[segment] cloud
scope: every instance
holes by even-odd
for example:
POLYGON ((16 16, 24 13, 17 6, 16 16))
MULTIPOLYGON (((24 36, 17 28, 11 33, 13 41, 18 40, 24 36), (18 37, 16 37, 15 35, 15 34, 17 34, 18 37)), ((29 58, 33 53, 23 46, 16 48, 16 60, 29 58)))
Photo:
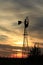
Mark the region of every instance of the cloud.
POLYGON ((42 30, 43 32, 42 28, 43 30, 43 17, 38 17, 34 18, 35 20, 35 22, 33 26, 32 24, 33 29, 31 30, 36 31, 34 30, 38 31, 42 30))
MULTIPOLYGON (((0 57, 8 57, 12 54, 16 54, 17 53, 16 50, 19 49, 23 49, 21 47, 17 47, 8 45, 0 44, 0 57)), ((41 52, 43 55, 43 48, 41 48, 41 52)))
POLYGON ((8 57, 11 53, 12 55, 12 51, 11 46, 7 45, 1 45, 0 43, 0 57, 8 57))
POLYGON ((0 41, 6 41, 8 38, 8 36, 4 35, 0 35, 0 41))
MULTIPOLYGON (((30 37, 30 34, 32 38, 42 39, 41 42, 43 41, 43 0, 0 0, 0 34, 1 32, 0 37, 0 41, 6 41, 9 42, 7 43, 8 44, 12 44, 13 45, 14 40, 12 41, 12 39, 17 39, 15 40, 17 41, 19 37, 23 38, 19 35, 23 34, 23 26, 24 28, 23 22, 19 27, 18 24, 18 20, 20 20, 24 22, 25 17, 28 16, 29 16, 29 23, 28 32, 30 37), (7 41, 8 40, 6 39, 10 39, 12 42, 10 42, 8 41, 10 40, 7 41), (16 38, 17 34, 19 36, 16 38), (16 34, 16 35, 15 36, 15 34, 16 34)), ((0 44, 0 55, 4 56, 8 56, 13 53, 17 53, 12 50, 17 49, 19 48, 17 47, 8 45, 4 45, 0 44)), ((1 43, 5 44, 3 42, 1 43)), ((43 51, 43 50, 42 49, 42 51, 43 51)))
POLYGON ((23 49, 21 47, 17 47, 8 45, 0 44, 0 57, 8 57, 12 54, 18 53, 17 52, 16 53, 17 49, 23 49))
POLYGON ((40 38, 41 40, 43 37, 43 17, 36 17, 34 25, 30 26, 30 31, 33 36, 35 35, 35 36, 40 38))
POLYGON ((24 21, 25 17, 28 16, 29 16, 29 22, 30 20, 29 29, 30 33, 31 31, 31 36, 42 39, 43 37, 43 0, 0 0, 0 30, 12 33, 15 32, 16 34, 20 33, 21 35, 23 30, 21 29, 23 29, 23 25, 18 26, 17 23, 18 20, 20 20, 24 21), (6 22, 6 26, 5 24, 6 22))
POLYGON ((2 26, 0 26, 0 29, 4 31, 11 32, 11 31, 6 28, 2 26))

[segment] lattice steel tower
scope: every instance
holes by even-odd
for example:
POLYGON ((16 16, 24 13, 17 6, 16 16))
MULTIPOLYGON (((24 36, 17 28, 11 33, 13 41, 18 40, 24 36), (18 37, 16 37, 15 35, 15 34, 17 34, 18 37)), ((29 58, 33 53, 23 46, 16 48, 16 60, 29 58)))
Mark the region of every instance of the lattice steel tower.
MULTIPOLYGON (((25 53, 27 49, 28 51, 28 29, 27 31, 29 24, 29 20, 27 16, 26 18, 23 23, 24 23, 24 31, 23 38, 24 36, 23 41, 23 48, 25 48, 25 53)), ((23 21, 18 21, 19 26, 22 22, 23 21)))
POLYGON ((27 29, 29 24, 29 20, 27 16, 24 22, 24 35, 23 33, 24 37, 23 42, 23 47, 27 47, 26 50, 28 47, 28 30, 27 29))

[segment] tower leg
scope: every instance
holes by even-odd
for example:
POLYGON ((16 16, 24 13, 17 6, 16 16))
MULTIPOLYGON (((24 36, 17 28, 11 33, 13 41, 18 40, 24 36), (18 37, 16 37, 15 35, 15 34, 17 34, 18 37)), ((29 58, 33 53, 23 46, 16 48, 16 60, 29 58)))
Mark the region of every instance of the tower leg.
POLYGON ((23 45, 22 53, 22 57, 23 59, 23 54, 27 54, 28 48, 28 35, 26 29, 24 30, 24 34, 23 45))

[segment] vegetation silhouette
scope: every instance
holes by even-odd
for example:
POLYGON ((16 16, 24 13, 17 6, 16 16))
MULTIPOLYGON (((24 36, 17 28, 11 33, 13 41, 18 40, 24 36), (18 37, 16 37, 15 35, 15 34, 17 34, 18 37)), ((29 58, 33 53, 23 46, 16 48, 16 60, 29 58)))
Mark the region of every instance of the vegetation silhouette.
POLYGON ((41 51, 40 48, 39 48, 35 46, 33 46, 35 47, 30 50, 30 54, 33 56, 37 56, 41 55, 41 51))

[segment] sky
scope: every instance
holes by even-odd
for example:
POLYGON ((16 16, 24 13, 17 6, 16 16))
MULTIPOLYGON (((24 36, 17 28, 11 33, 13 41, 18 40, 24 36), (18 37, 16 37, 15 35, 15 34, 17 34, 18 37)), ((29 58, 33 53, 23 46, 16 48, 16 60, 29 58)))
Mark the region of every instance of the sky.
POLYGON ((26 17, 27 15, 29 18, 29 23, 28 32, 29 36, 28 34, 29 45, 32 46, 32 44, 31 43, 35 41, 36 42, 38 42, 43 43, 43 0, 0 0, 0 44, 3 45, 4 44, 5 45, 18 46, 22 46, 23 42, 23 34, 22 36, 23 32, 23 22, 19 27, 18 22, 18 20, 22 20, 20 21, 24 22, 24 20, 26 17))

